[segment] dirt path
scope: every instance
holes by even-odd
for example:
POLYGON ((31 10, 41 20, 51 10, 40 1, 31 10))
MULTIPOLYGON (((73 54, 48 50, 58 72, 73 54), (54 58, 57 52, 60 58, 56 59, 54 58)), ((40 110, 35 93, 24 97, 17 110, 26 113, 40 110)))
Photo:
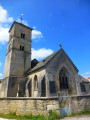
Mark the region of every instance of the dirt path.
POLYGON ((82 115, 80 116, 71 117, 67 118, 67 117, 61 120, 90 120, 90 115, 82 115))

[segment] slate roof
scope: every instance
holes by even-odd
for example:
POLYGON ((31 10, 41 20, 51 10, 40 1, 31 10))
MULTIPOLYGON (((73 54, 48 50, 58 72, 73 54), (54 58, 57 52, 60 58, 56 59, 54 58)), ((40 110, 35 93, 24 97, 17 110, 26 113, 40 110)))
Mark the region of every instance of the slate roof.
POLYGON ((41 61, 33 68, 28 72, 31 72, 40 68, 46 65, 58 52, 59 51, 61 50, 59 50, 49 56, 45 58, 41 61))
POLYGON ((30 73, 43 67, 55 56, 58 52, 63 51, 73 66, 76 70, 78 73, 78 70, 71 60, 62 48, 61 49, 52 54, 41 61, 34 67, 29 71, 27 72, 30 73))
POLYGON ((88 83, 89 81, 80 75, 78 75, 81 80, 82 78, 82 82, 88 83))

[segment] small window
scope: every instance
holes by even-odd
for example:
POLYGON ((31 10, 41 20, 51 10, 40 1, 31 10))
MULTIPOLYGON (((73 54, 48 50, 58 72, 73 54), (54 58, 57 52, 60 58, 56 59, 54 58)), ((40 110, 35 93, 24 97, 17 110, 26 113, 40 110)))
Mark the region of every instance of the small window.
POLYGON ((80 82, 81 92, 86 92, 85 86, 82 82, 81 84, 80 82))
POLYGON ((21 38, 25 39, 23 38, 25 38, 25 34, 21 33, 21 38))
POLYGON ((24 51, 24 46, 20 45, 20 50, 23 51, 24 51))
POLYGON ((37 90, 38 86, 37 81, 38 83, 37 76, 35 74, 34 81, 34 89, 37 90))

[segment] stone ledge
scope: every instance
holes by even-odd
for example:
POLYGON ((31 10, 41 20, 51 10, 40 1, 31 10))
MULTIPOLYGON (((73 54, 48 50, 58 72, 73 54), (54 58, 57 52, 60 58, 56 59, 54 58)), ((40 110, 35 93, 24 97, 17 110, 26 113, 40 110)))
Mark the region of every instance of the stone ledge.
POLYGON ((34 97, 36 98, 32 97, 10 97, 0 98, 0 100, 51 100, 58 99, 58 97, 56 96, 54 97, 34 97))
POLYGON ((72 98, 75 97, 89 97, 90 95, 90 94, 85 94, 87 95, 76 95, 68 96, 72 98))

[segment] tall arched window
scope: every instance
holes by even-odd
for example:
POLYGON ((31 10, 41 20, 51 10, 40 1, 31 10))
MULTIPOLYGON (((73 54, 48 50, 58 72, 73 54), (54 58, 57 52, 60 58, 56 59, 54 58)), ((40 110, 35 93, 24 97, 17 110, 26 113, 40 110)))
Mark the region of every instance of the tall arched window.
POLYGON ((37 75, 35 75, 34 80, 34 88, 36 91, 38 87, 37 84, 37 75))
POLYGON ((41 82, 41 96, 44 97, 46 96, 46 81, 45 76, 44 76, 41 82))
POLYGON ((60 85, 60 89, 68 89, 69 88, 68 85, 68 74, 67 70, 63 67, 60 71, 59 75, 60 85))

